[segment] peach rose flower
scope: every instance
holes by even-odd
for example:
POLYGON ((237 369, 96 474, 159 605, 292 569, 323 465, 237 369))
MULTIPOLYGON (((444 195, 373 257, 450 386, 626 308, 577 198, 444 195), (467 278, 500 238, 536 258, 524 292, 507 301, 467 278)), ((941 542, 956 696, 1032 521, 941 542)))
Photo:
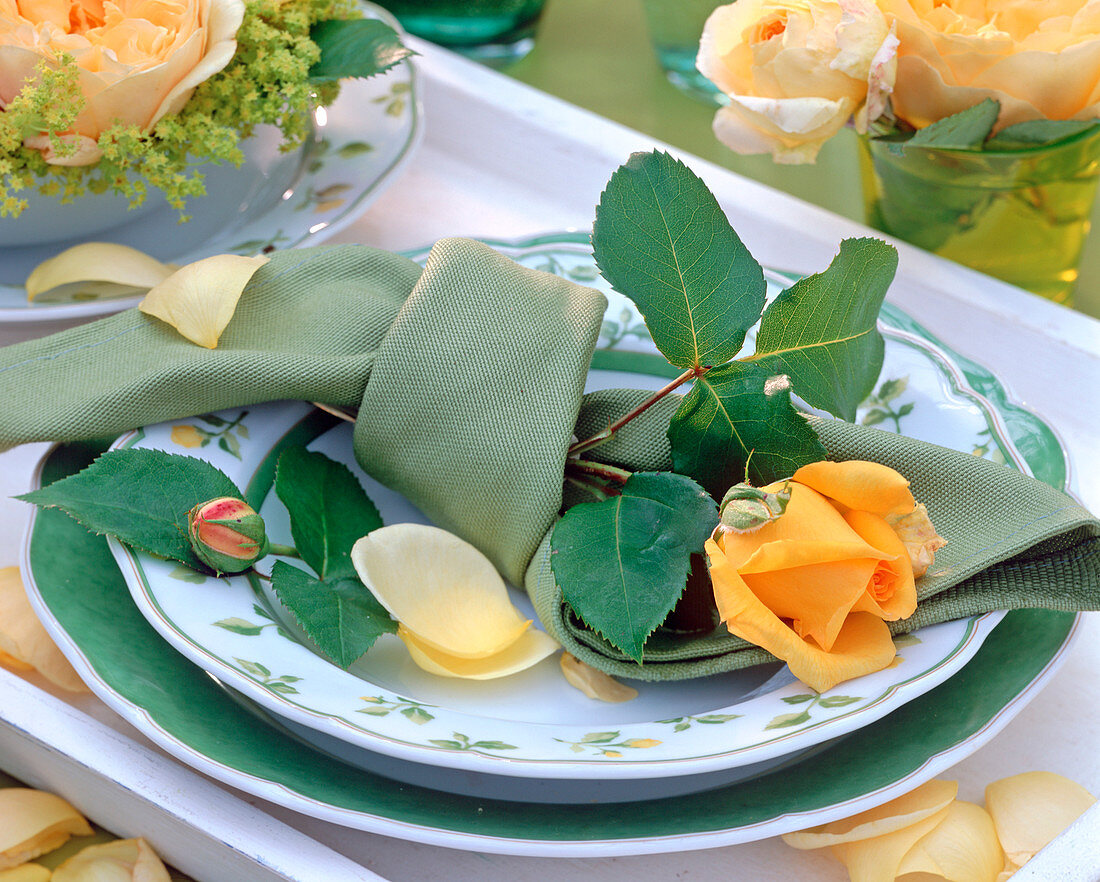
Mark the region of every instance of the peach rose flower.
MULTIPOLYGON (((783 514, 749 533, 718 528, 705 545, 718 613, 730 632, 762 647, 787 663, 795 677, 821 693, 842 681, 888 667, 896 654, 887 622, 906 618, 914 612, 917 600, 911 552, 916 558, 926 547, 910 549, 890 522, 918 510, 904 476, 878 463, 853 461, 840 463, 818 462, 799 469, 790 480, 790 499, 783 514)), ((760 489, 777 493, 785 481, 760 489)))
POLYGON ((968 108, 989 97, 998 100, 1002 107, 996 130, 1021 122, 1039 119, 1091 119, 1100 117, 1100 4, 1094 0, 1045 0, 1041 3, 1016 0, 881 0, 881 8, 896 24, 899 41, 897 83, 891 100, 896 114, 918 128, 968 108))
POLYGON ((871 0, 740 0, 715 10, 706 22, 696 63, 699 70, 730 98, 730 104, 718 112, 714 121, 715 135, 738 153, 770 153, 778 163, 812 163, 822 145, 853 117, 861 131, 882 113, 894 81, 894 55, 897 42, 885 17, 871 0))
POLYGON ((25 138, 24 145, 42 151, 47 163, 80 167, 96 162, 102 156, 96 142, 100 134, 115 123, 134 124, 146 132, 165 115, 179 112, 188 101, 195 87, 227 66, 236 51, 236 34, 243 20, 244 0, 7 0, 0 0, 0 109, 4 108, 36 74, 38 62, 67 52, 75 60, 85 104, 73 126, 63 137, 77 145, 75 155, 57 156, 45 132, 25 138))

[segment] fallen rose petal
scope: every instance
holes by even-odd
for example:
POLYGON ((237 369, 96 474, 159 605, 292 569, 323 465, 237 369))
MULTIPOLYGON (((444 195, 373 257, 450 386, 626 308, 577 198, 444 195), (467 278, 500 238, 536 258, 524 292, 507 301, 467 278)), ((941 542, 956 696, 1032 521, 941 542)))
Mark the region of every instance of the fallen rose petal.
POLYGON ((898 875, 921 873, 929 874, 930 881, 941 878, 947 882, 994 882, 1003 867, 1003 856, 992 819, 982 807, 969 802, 955 801, 948 809, 947 815, 939 825, 918 841, 902 860, 897 871, 898 875))
POLYGON ((563 652, 560 661, 561 670, 567 682, 590 698, 611 703, 622 703, 636 698, 638 694, 637 690, 620 682, 609 675, 579 660, 569 653, 563 652))
POLYGON ((785 834, 781 837, 788 845, 801 849, 814 849, 872 838, 897 831, 942 812, 957 796, 958 782, 932 779, 911 791, 889 802, 850 817, 801 831, 785 834))
POLYGON ((91 835, 93 831, 85 819, 65 800, 54 794, 27 788, 12 787, 0 789, 0 870, 9 869, 25 863, 60 846, 72 835, 91 835))
POLYGON ((985 792, 986 807, 991 816, 1007 860, 1018 869, 1096 802, 1095 798, 1076 782, 1055 773, 1036 771, 1003 778, 988 785, 985 792))
POLYGON ((27 299, 32 301, 50 291, 52 300, 68 297, 92 283, 98 296, 123 296, 148 290, 168 278, 177 268, 173 265, 164 263, 136 249, 114 243, 90 242, 72 247, 38 265, 26 280, 27 299))
POLYGON ((36 670, 58 687, 73 692, 88 692, 86 686, 50 637, 35 614, 28 600, 17 567, 0 568, 0 653, 11 657, 21 664, 36 670))
POLYGON ((485 659, 514 644, 530 625, 511 602, 505 583, 489 559, 474 547, 453 534, 433 526, 407 523, 378 528, 355 543, 350 557, 361 580, 405 630, 412 633, 419 646, 459 658, 485 659))
POLYGON ((937 812, 908 826, 873 838, 841 843, 832 847, 832 854, 845 865, 848 871, 850 882, 895 882, 903 859, 921 839, 937 828, 949 814, 950 806, 946 806, 937 812))
POLYGON ((482 680, 498 678, 514 674, 533 666, 558 650, 560 646, 547 633, 534 629, 530 629, 520 634, 516 640, 495 654, 480 658, 465 658, 443 652, 421 641, 405 627, 399 626, 398 635, 404 642, 416 664, 427 672, 443 676, 482 680))
POLYGON ((52 872, 42 865, 31 863, 25 863, 17 867, 0 872, 0 882, 49 882, 52 872))
POLYGON ((171 882, 171 878, 163 863, 145 840, 138 838, 120 840, 88 846, 56 868, 50 882, 171 882))
POLYGON ((234 255, 217 255, 184 266, 151 289, 139 305, 140 310, 171 325, 185 338, 208 349, 216 348, 221 335, 232 318, 241 295, 253 275, 269 260, 265 257, 245 257, 234 255))

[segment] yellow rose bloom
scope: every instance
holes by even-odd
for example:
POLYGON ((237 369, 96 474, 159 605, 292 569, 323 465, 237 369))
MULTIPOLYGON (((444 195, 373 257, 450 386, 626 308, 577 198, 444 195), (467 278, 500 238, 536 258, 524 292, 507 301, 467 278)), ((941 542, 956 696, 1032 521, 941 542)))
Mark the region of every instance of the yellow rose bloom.
POLYGON ((714 130, 720 141, 739 153, 770 153, 778 163, 812 163, 824 141, 833 136, 854 114, 860 130, 882 113, 894 79, 894 54, 897 42, 885 17, 871 0, 742 0, 715 10, 705 25, 696 64, 699 70, 730 98, 730 104, 715 115, 714 130))
POLYGON ((991 97, 1002 105, 996 129, 1032 119, 1085 120, 1100 117, 1100 17, 1096 4, 1075 0, 1047 0, 1041 3, 1012 0, 880 0, 883 11, 895 22, 899 39, 897 81, 891 101, 896 114, 919 129, 991 97))
MULTIPOLYGON (((719 616, 730 632, 764 648, 787 663, 795 677, 821 693, 842 681, 887 667, 896 654, 887 622, 907 618, 916 608, 916 588, 909 551, 887 519, 913 511, 915 503, 906 481, 898 472, 876 463, 854 461, 845 463, 819 462, 799 469, 790 480, 791 498, 783 515, 750 533, 717 529, 705 546, 719 616)), ((761 489, 774 493, 783 487, 783 481, 761 489)))

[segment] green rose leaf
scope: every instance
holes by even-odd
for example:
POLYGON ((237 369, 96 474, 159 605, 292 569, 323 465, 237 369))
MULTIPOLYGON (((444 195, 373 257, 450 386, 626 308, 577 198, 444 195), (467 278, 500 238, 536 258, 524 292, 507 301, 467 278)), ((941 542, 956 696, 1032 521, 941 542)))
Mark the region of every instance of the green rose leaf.
POLYGON ((300 446, 287 448, 279 457, 275 482, 276 493, 289 511, 292 535, 301 558, 323 579, 357 578, 350 558, 351 548, 358 539, 382 525, 382 518, 353 473, 345 466, 320 453, 311 452, 300 446))
POLYGON ((40 506, 60 508, 94 533, 115 535, 121 542, 158 556, 179 561, 191 568, 206 573, 211 571, 193 552, 188 537, 187 513, 196 505, 221 496, 241 497, 241 492, 225 474, 204 460, 148 449, 127 449, 105 452, 84 470, 17 498, 40 506))
POLYGON ((690 567, 690 555, 700 550, 717 523, 716 505, 700 486, 681 474, 639 472, 631 476, 618 495, 599 502, 576 505, 568 511, 553 529, 551 565, 566 600, 582 621, 640 664, 646 639, 668 615, 684 591, 690 567))
POLYGON ((758 365, 744 362, 733 362, 711 370, 696 380, 671 421, 668 432, 674 471, 692 477, 719 499, 729 487, 745 480, 747 470, 749 481, 757 487, 791 475, 800 466, 827 458, 825 450, 807 421, 790 403, 791 386, 785 377, 772 376, 758 365))
POLYGON ((1100 130, 1100 120, 1031 120, 1006 127, 988 140, 985 145, 985 150, 1013 150, 1026 149, 1038 146, 1047 146, 1076 137, 1084 133, 1094 134, 1100 130))
POLYGON ((981 102, 969 108, 937 121, 918 131, 905 143, 906 147, 925 147, 939 149, 981 149, 983 143, 989 135, 999 115, 1001 107, 999 102, 991 98, 986 98, 981 102))
POLYGON ((356 578, 340 578, 321 580, 283 561, 276 561, 272 571, 272 582, 275 593, 310 638, 325 655, 341 668, 347 668, 370 648, 382 633, 396 633, 397 624, 364 586, 356 578))
POLYGON ((883 364, 884 342, 876 327, 879 310, 898 267, 897 249, 877 238, 845 239, 827 270, 801 279, 779 295, 765 312, 757 338, 755 354, 745 361, 755 362, 769 373, 789 375, 795 392, 809 404, 848 421, 854 420, 857 407, 871 393, 883 364))
POLYGON ((393 28, 381 21, 373 19, 350 19, 346 20, 328 20, 317 23, 310 31, 310 39, 320 48, 320 58, 309 70, 310 82, 315 83, 333 81, 348 77, 368 78, 388 70, 405 58, 416 53, 401 44, 399 36, 393 28))
POLYGON ((743 343, 746 330, 756 322, 764 305, 765 285, 761 268, 742 243, 707 186, 682 163, 663 152, 635 153, 611 178, 598 204, 592 239, 594 255, 602 275, 617 290, 633 300, 642 313, 657 348, 677 367, 686 368, 724 363, 736 355, 743 343))

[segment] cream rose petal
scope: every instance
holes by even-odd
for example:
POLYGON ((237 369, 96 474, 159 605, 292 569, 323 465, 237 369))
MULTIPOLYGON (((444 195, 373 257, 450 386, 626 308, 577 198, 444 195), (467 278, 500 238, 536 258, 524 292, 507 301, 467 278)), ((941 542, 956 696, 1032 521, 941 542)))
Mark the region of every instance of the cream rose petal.
POLYGON ((52 683, 63 689, 74 692, 87 692, 87 688, 52 640, 35 614, 28 600, 17 567, 0 568, 0 656, 7 655, 24 665, 37 670, 52 683))
POLYGON ((405 628, 399 627, 398 636, 402 639, 415 663, 423 669, 436 675, 480 680, 494 679, 514 674, 533 666, 558 650, 560 646, 547 633, 534 629, 526 630, 513 642, 498 652, 484 658, 465 658, 445 653, 419 640, 405 628))
POLYGON ((218 255, 186 265, 152 288, 138 306, 140 310, 173 326, 184 337, 201 346, 211 349, 216 348, 221 335, 233 316, 241 294, 254 274, 269 260, 265 257, 245 257, 233 255, 218 255))
POLYGON ((833 855, 847 867, 850 882, 895 882, 901 863, 919 841, 937 828, 949 814, 950 807, 946 806, 937 812, 908 826, 875 837, 836 844, 831 849, 833 855))
POLYGON ((0 871, 0 882, 49 882, 52 872, 40 864, 26 863, 5 871, 0 871))
POLYGON ((992 818, 1007 860, 1019 868, 1096 802, 1095 798, 1076 782, 1051 772, 1035 771, 1001 779, 988 785, 985 792, 986 806, 992 818))
POLYGON ((94 832, 85 819, 65 800, 54 794, 27 788, 0 788, 0 871, 18 866, 60 846, 72 835, 90 835, 94 832))
POLYGON ((86 847, 56 868, 50 882, 171 882, 171 878, 166 868, 154 851, 143 838, 112 841, 86 847))
POLYGON ((53 297, 63 297, 77 292, 90 282, 100 291, 110 290, 100 287, 104 285, 117 287, 117 296, 145 291, 165 280, 177 269, 174 265, 164 263, 136 249, 118 244, 102 242, 87 242, 70 248, 36 266, 25 282, 29 301, 48 293, 53 297))
POLYGON ((927 873, 934 879, 937 875, 950 882, 994 882, 1003 867, 1003 857, 991 816, 979 805, 957 800, 949 807, 947 815, 940 824, 924 837, 906 854, 898 868, 897 874, 927 873))
POLYGON ((510 600, 507 587, 491 562, 478 549, 449 532, 433 526, 405 523, 379 528, 356 542, 350 556, 360 578, 380 602, 420 644, 451 656, 469 659, 485 659, 512 645, 528 628, 531 620, 523 618, 510 600))
POLYGON ((569 653, 563 652, 559 663, 564 677, 568 683, 585 694, 589 698, 610 703, 622 703, 636 698, 638 694, 637 690, 620 682, 609 675, 581 661, 569 653))
POLYGON ((948 807, 957 795, 958 782, 933 779, 898 798, 874 808, 838 821, 794 833, 785 834, 781 837, 788 845, 801 849, 813 849, 873 838, 905 828, 939 813, 948 807))

